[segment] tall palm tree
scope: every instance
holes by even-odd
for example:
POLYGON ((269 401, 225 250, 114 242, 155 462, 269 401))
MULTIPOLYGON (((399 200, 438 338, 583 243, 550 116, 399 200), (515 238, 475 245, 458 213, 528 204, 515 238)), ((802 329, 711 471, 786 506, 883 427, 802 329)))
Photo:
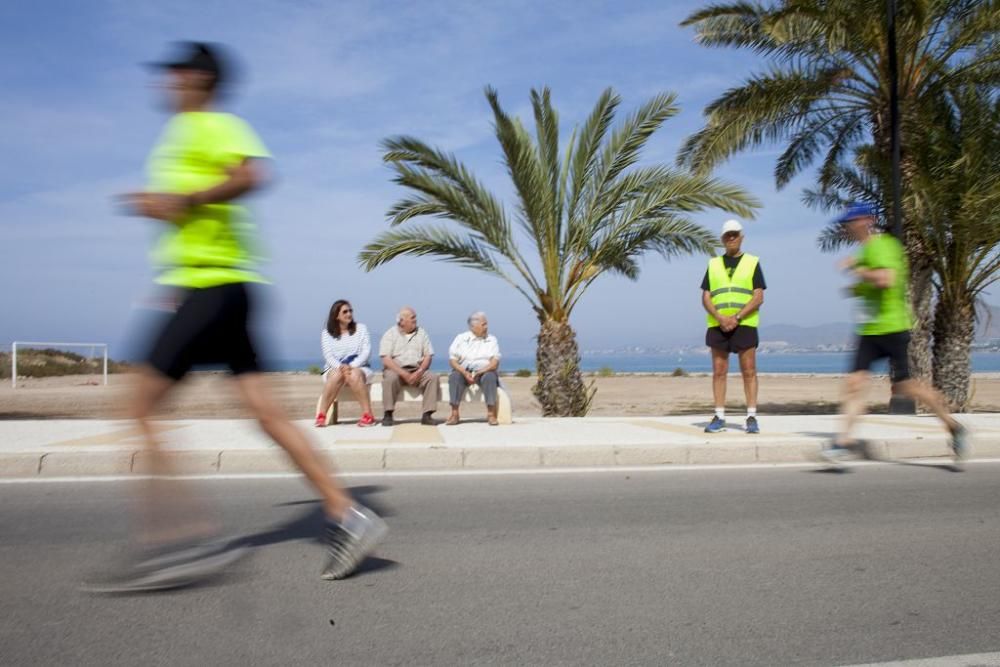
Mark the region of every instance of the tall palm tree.
POLYGON ((751 218, 758 201, 737 186, 663 165, 637 166, 641 150, 655 130, 678 111, 672 94, 661 94, 648 101, 616 127, 612 127, 620 99, 611 89, 604 90, 584 124, 574 130, 566 146, 560 148, 558 116, 547 88, 531 91, 536 136, 501 108, 496 90, 487 87, 485 94, 494 116, 495 131, 517 199, 509 210, 455 157, 408 136, 385 139, 383 159, 395 170, 394 181, 411 191, 387 212, 394 228, 416 217, 435 217, 455 224, 410 226, 384 231, 359 253, 359 262, 367 271, 402 255, 430 256, 495 275, 509 284, 530 302, 540 324, 536 357, 538 381, 533 390, 546 416, 578 416, 586 413, 591 396, 579 371, 579 353, 570 315, 590 284, 608 272, 636 280, 640 273, 638 258, 649 250, 666 257, 712 251, 716 244, 712 234, 690 220, 690 214, 713 207, 751 218))
MULTIPOLYGON (((844 163, 850 161, 858 144, 869 144, 886 160, 890 153, 888 44, 885 0, 773 0, 767 3, 739 2, 711 5, 690 15, 681 25, 694 27, 699 41, 707 46, 745 48, 768 57, 772 69, 750 77, 744 84, 726 91, 706 107, 706 126, 687 140, 680 153, 681 163, 708 170, 735 153, 767 143, 784 142, 786 147, 776 162, 775 179, 779 189, 822 157, 818 177, 820 185, 834 181, 844 163)), ((918 129, 914 124, 922 106, 937 100, 945 89, 963 82, 996 83, 1000 80, 1000 0, 909 0, 899 3, 896 22, 899 60, 899 95, 902 120, 902 168, 904 192, 913 176, 908 144, 918 129)), ((904 239, 911 265, 910 296, 916 317, 910 363, 917 376, 930 376, 930 346, 931 252, 911 230, 912 213, 904 209, 904 239)))
MULTIPOLYGON (((911 231, 929 251, 936 296, 933 318, 933 381, 955 410, 964 411, 969 407, 970 357, 977 313, 976 305, 985 289, 1000 280, 1000 99, 994 90, 979 86, 964 86, 941 97, 937 106, 921 116, 922 131, 911 143, 911 184, 904 203, 912 215, 911 231)), ((870 147, 860 151, 865 168, 839 166, 824 189, 807 191, 806 202, 829 210, 850 199, 879 198, 878 183, 865 175, 884 170, 886 165, 874 165, 876 151, 870 147)), ((831 249, 844 242, 838 225, 829 225, 820 237, 820 246, 831 249)))
POLYGON ((917 228, 930 252, 936 278, 937 296, 933 324, 933 382, 948 399, 954 409, 964 411, 969 407, 970 394, 971 346, 974 338, 977 302, 984 290, 1000 279, 1000 105, 995 92, 969 86, 950 95, 936 121, 927 124, 927 132, 915 146, 914 159, 917 168, 912 188, 912 209, 916 217, 927 222, 917 228))

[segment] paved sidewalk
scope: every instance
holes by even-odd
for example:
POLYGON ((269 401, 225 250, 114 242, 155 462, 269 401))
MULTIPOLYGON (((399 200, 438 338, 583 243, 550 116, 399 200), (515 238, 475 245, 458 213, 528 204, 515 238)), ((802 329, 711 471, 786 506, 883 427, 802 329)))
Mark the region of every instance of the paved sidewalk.
MULTIPOLYGON (((347 471, 473 469, 688 464, 798 463, 811 459, 836 428, 837 416, 765 416, 761 417, 762 434, 748 436, 735 421, 728 432, 711 436, 702 432, 706 419, 695 416, 651 418, 523 418, 508 426, 491 427, 480 421, 468 421, 456 426, 422 426, 414 422, 361 429, 351 423, 315 430, 308 421, 300 421, 331 455, 340 469, 347 471)), ((135 427, 127 421, 89 420, 26 420, 0 422, 0 477, 111 475, 143 473, 146 461, 135 427)), ((166 446, 173 452, 179 470, 186 474, 228 474, 284 472, 293 470, 283 453, 258 431, 254 422, 247 420, 184 420, 157 422, 166 446)), ((947 437, 933 417, 881 415, 864 418, 859 435, 869 440, 880 458, 948 457, 947 437)), ((961 415, 960 419, 973 430, 973 458, 1000 458, 1000 414, 961 415)))

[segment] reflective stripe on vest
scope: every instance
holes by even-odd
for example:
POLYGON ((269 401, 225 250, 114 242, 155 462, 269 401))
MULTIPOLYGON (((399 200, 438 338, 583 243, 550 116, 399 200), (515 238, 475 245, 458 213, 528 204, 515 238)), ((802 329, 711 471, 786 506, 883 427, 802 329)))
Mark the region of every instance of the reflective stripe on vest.
MULTIPOLYGON (((755 256, 744 253, 730 278, 722 256, 711 258, 708 268, 709 289, 712 302, 718 312, 724 315, 735 315, 751 300, 753 293, 753 278, 759 259, 755 256)), ((744 326, 757 327, 759 320, 759 311, 755 311, 739 323, 744 326)), ((718 327, 719 323, 713 316, 707 315, 707 327, 718 327)))

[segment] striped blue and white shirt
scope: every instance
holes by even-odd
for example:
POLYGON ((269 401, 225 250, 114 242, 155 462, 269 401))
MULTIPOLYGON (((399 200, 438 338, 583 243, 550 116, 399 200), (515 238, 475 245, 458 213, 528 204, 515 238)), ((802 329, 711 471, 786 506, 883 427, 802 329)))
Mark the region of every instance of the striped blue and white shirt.
POLYGON ((336 368, 345 364, 355 368, 361 368, 367 377, 371 374, 370 365, 371 342, 367 327, 363 324, 357 323, 355 332, 352 336, 346 333, 335 339, 324 327, 321 334, 321 345, 325 364, 324 373, 332 368, 336 368))

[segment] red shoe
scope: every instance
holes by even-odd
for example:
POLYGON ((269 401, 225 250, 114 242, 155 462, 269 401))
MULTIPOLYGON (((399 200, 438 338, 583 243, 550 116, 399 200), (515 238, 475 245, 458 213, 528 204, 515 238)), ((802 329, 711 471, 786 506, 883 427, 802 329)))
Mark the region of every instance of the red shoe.
POLYGON ((376 423, 374 416, 369 413, 364 413, 360 419, 357 423, 358 427, 363 427, 374 426, 376 423))
POLYGON ((318 413, 315 420, 314 426, 318 428, 325 427, 326 425, 326 415, 322 413, 318 413))

